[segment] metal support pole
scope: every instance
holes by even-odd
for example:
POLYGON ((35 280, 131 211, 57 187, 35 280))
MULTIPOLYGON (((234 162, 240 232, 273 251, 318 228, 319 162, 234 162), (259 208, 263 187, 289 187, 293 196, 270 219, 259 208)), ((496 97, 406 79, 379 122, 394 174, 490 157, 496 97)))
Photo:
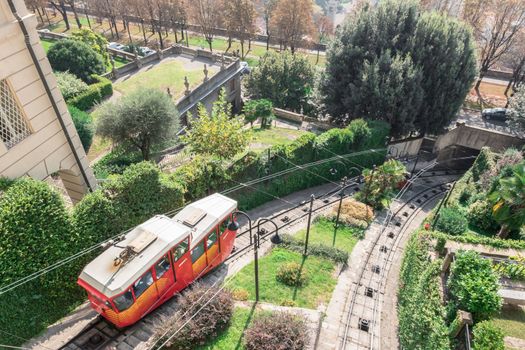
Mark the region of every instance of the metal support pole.
POLYGON ((315 199, 315 197, 313 194, 311 195, 310 206, 308 216, 307 229, 306 233, 305 244, 304 255, 306 256, 307 254, 309 237, 311 222, 312 211, 313 207, 313 203, 315 199))
POLYGON ((415 161, 414 166, 410 174, 410 178, 414 177, 413 176, 413 174, 416 168, 419 158, 419 151, 416 156, 416 160, 415 161))
POLYGON ((256 233, 253 238, 254 250, 254 266, 255 282, 255 286, 256 302, 260 301, 259 300, 259 277, 258 256, 258 234, 256 233))
POLYGON ((339 204, 337 213, 336 220, 334 228, 333 241, 332 246, 335 246, 336 236, 337 231, 339 222, 341 207, 342 207, 342 203, 344 196, 344 192, 346 184, 347 179, 345 176, 342 181, 340 196, 339 204))

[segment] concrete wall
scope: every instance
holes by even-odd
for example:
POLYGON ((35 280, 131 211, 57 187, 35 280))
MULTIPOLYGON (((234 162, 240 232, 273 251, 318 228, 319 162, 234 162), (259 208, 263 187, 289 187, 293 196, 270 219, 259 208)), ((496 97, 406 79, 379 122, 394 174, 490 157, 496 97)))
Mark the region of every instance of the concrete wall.
POLYGON ((419 151, 424 138, 420 136, 419 138, 415 138, 396 141, 389 143, 388 148, 388 152, 394 157, 405 157, 416 156, 419 151))
POLYGON ((453 146, 458 146, 478 150, 486 146, 497 152, 502 151, 507 148, 511 147, 515 147, 519 148, 525 144, 525 140, 520 138, 492 130, 489 130, 472 126, 468 126, 464 124, 460 124, 445 134, 438 137, 435 143, 433 153, 438 153, 448 147, 453 146))
POLYGON ((36 18, 26 10, 23 0, 14 0, 17 11, 22 18, 29 32, 29 40, 51 90, 51 96, 47 94, 43 82, 40 78, 35 64, 25 43, 23 34, 6 1, 0 1, 0 72, 0 79, 6 79, 10 85, 31 131, 30 135, 9 149, 0 141, 0 176, 15 178, 28 175, 36 179, 43 179, 56 172, 60 173, 67 191, 73 202, 77 201, 91 188, 96 188, 96 182, 63 98, 57 86, 56 81, 36 31, 36 18), (55 114, 52 104, 52 99, 56 102, 60 115, 55 114), (81 163, 76 162, 73 150, 77 153, 81 163), (70 136, 73 149, 68 142, 66 133, 70 136), (80 166, 84 171, 88 181, 84 180, 80 166), (65 131, 61 126, 59 118, 64 121, 65 131))

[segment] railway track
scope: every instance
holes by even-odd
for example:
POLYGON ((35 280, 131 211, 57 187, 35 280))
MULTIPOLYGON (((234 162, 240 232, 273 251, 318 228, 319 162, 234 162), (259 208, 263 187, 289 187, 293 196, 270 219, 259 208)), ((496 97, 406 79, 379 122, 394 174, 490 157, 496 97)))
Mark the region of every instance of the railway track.
MULTIPOLYGON (((116 328, 99 315, 94 319, 76 335, 59 349, 68 350, 75 350, 79 349, 94 350, 109 349, 128 350, 143 347, 154 333, 156 325, 164 318, 174 314, 177 310, 177 297, 174 297, 133 326, 123 329, 116 328)), ((226 259, 225 263, 202 278, 205 283, 213 284, 224 279, 233 270, 238 271, 252 260, 253 235, 258 230, 254 222, 251 231, 245 221, 240 231, 237 235, 234 252, 226 259)), ((269 221, 260 225, 259 238, 261 244, 267 241, 277 231, 282 232, 282 230, 307 218, 311 199, 306 196, 301 202, 290 208, 281 211, 267 218, 277 224, 278 230, 269 221)), ((313 201, 312 211, 313 215, 318 215, 324 211, 329 209, 340 200, 341 188, 334 185, 333 189, 317 198, 313 201)), ((423 175, 421 180, 428 188, 428 183, 432 183, 431 177, 449 176, 461 173, 461 170, 437 170, 423 175)), ((344 197, 351 196, 360 190, 357 178, 349 179, 349 184, 344 189, 344 197)), ((391 243, 397 242, 397 239, 390 239, 391 243)), ((380 245, 377 241, 374 248, 380 245)))
POLYGON ((388 272, 393 262, 394 256, 410 225, 420 210, 440 197, 447 191, 446 185, 450 183, 451 175, 457 175, 449 171, 436 171, 425 176, 420 176, 417 183, 413 184, 411 190, 412 194, 407 201, 393 203, 392 215, 386 217, 379 233, 368 248, 365 258, 357 278, 348 296, 345 309, 346 313, 338 349, 342 350, 381 349, 381 307, 385 297, 395 295, 396 291, 385 291, 388 272), (428 177, 445 177, 442 182, 426 181, 428 177))

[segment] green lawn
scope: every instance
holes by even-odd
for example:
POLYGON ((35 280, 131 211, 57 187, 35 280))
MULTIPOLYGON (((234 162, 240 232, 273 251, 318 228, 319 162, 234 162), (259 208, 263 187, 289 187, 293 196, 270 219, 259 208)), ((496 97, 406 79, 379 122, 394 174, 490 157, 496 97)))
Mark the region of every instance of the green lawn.
MULTIPOLYGON (((140 86, 144 86, 152 88, 156 88, 165 91, 169 87, 173 96, 181 96, 185 90, 184 81, 184 77, 187 76, 191 88, 198 86, 203 81, 204 75, 202 67, 191 69, 184 67, 182 62, 175 60, 171 60, 157 65, 150 69, 136 74, 124 81, 114 84, 114 89, 125 94, 134 90, 140 86)), ((209 72, 208 76, 212 75, 218 70, 213 67, 208 67, 209 72)))
MULTIPOLYGON (((309 243, 314 243, 333 246, 334 240, 334 222, 323 218, 321 218, 311 226, 309 238, 309 243)), ((335 236, 335 247, 348 252, 350 254, 354 247, 359 240, 358 236, 365 230, 358 228, 350 227, 343 225, 339 225, 338 229, 335 236)), ((295 237, 304 240, 306 235, 306 230, 302 230, 295 235, 295 237)))
POLYGON ((262 129, 259 127, 255 127, 251 129, 252 131, 252 139, 250 145, 250 151, 260 152, 274 145, 291 143, 291 142, 307 132, 302 130, 299 130, 284 128, 273 127, 269 129, 262 129))
POLYGON ((229 350, 244 349, 243 342, 243 337, 244 331, 248 328, 252 321, 255 314, 259 314, 259 311, 255 312, 255 308, 249 308, 237 307, 235 309, 229 325, 223 332, 219 333, 217 337, 209 341, 204 345, 196 347, 196 350, 229 350))
MULTIPOLYGON (((266 302, 280 305, 284 304, 288 305, 292 304, 298 307, 302 307, 316 309, 319 304, 328 304, 337 281, 333 274, 335 267, 334 263, 328 260, 312 256, 303 258, 302 254, 297 253, 281 248, 274 248, 269 254, 259 259, 259 272, 260 300, 266 302), (305 285, 301 287, 290 287, 276 280, 276 272, 279 267, 288 262, 295 262, 301 264, 308 275, 308 279, 305 285)), ((249 295, 248 299, 255 300, 254 271, 254 262, 251 262, 235 275, 231 283, 232 289, 243 289, 248 291, 249 295)))
POLYGON ((506 336, 514 337, 516 338, 525 339, 525 307, 515 306, 506 306, 502 308, 499 314, 494 317, 492 321, 496 325, 501 328, 506 336))
POLYGON ((40 40, 43 47, 46 53, 47 53, 52 46, 56 43, 56 40, 47 39, 43 38, 40 39, 40 40))

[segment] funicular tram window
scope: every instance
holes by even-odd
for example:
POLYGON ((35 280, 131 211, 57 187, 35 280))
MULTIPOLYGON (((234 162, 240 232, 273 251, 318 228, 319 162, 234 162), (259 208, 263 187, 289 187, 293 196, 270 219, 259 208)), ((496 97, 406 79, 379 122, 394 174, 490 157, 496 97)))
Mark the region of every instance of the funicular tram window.
POLYGON ((172 254, 173 252, 173 259, 175 263, 178 260, 187 252, 188 248, 188 244, 187 240, 185 240, 181 242, 173 249, 172 254))
POLYGON ((170 269, 170 264, 169 260, 168 255, 165 255, 155 266, 156 278, 159 279, 170 269))
POLYGON ((113 299, 113 302, 118 311, 121 312, 127 310, 133 303, 134 302, 132 293, 130 289, 129 289, 121 295, 113 299))
POLYGON ((229 217, 227 218, 225 218, 221 223, 219 227, 219 234, 222 235, 226 230, 228 226, 229 220, 230 222, 229 217))
POLYGON ((152 272, 150 271, 149 271, 133 284, 133 291, 135 295, 136 300, 137 299, 141 296, 140 295, 144 293, 148 287, 152 285, 154 281, 153 280, 152 272))
POLYGON ((204 246, 204 240, 203 240, 197 244, 191 252, 192 262, 193 263, 194 263, 203 255, 205 251, 204 246))
POLYGON ((208 235, 207 242, 207 247, 210 248, 217 240, 217 232, 214 231, 208 235))

